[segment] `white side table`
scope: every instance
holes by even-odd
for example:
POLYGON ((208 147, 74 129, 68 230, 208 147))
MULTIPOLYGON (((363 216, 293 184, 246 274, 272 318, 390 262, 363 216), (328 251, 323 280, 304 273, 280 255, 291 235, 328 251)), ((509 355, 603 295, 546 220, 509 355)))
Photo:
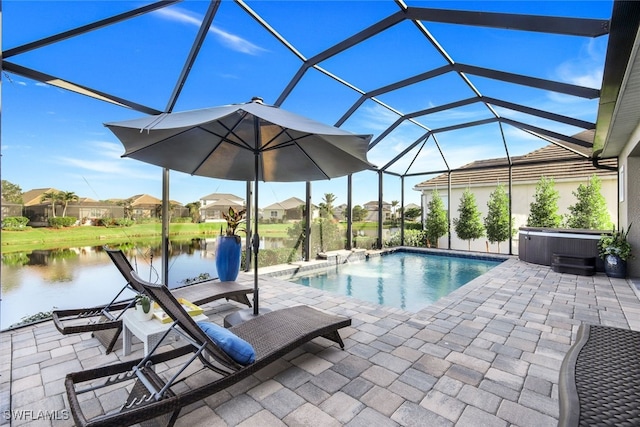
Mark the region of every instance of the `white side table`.
MULTIPOLYGON (((123 327, 123 356, 128 356, 131 352, 131 346, 132 336, 134 335, 144 343, 144 355, 147 355, 151 349, 155 346, 172 324, 174 322, 163 323, 155 317, 147 321, 141 321, 137 318, 134 310, 129 309, 122 315, 123 327)), ((208 317, 203 314, 191 317, 197 322, 200 321, 207 321, 208 317)), ((167 337, 173 337, 177 340, 180 336, 172 331, 167 337)))

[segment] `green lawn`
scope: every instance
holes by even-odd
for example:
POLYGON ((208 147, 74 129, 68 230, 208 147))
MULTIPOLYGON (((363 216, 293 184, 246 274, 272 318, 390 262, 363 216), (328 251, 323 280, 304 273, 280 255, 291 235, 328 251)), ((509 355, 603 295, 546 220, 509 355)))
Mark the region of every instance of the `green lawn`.
MULTIPOLYGON (((72 246, 87 246, 111 244, 126 242, 150 242, 161 239, 161 223, 149 223, 147 224, 137 224, 130 227, 114 227, 110 228, 94 226, 82 226, 59 229, 49 228, 30 228, 20 231, 8 231, 2 230, 0 238, 2 253, 30 251, 37 249, 48 249, 72 246)), ((170 236, 175 237, 193 238, 198 237, 212 237, 220 234, 220 223, 175 223, 170 225, 170 236)), ((259 227, 260 236, 279 238, 287 237, 288 224, 264 224, 259 227)))
MULTIPOLYGON (((1 231, 0 246, 2 253, 27 252, 39 249, 49 249, 76 246, 92 246, 127 243, 152 243, 159 240, 161 236, 161 223, 148 223, 146 224, 137 224, 130 227, 117 227, 81 226, 58 229, 50 228, 29 228, 22 231, 1 231)), ((171 223, 170 228, 170 237, 175 238, 182 238, 187 239, 201 237, 214 237, 220 233, 221 223, 171 223)), ((259 233, 261 237, 276 238, 288 238, 287 230, 292 224, 259 224, 259 233)), ((352 224, 354 231, 377 229, 377 224, 372 222, 361 222, 352 224)), ((346 224, 340 223, 340 227, 346 230, 346 224)))

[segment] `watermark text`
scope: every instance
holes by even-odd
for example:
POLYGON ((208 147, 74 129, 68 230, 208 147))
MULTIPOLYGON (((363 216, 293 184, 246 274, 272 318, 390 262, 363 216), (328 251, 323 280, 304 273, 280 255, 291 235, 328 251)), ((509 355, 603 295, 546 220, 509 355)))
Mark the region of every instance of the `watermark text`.
POLYGON ((8 420, 32 421, 39 420, 67 420, 71 417, 67 409, 62 410, 7 410, 3 411, 3 419, 8 420))

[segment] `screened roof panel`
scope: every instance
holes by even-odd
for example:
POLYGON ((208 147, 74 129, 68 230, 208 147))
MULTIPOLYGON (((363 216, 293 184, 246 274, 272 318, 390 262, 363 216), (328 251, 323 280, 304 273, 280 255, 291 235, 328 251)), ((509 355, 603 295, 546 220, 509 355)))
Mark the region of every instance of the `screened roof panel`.
POLYGON ((176 28, 175 24, 163 18, 159 19, 163 12, 155 12, 155 16, 149 14, 90 32, 80 37, 70 38, 20 55, 20 64, 86 86, 94 88, 162 110, 164 107, 182 67, 181 61, 175 59, 187 57, 190 42, 195 36, 197 27, 187 25, 176 28), (74 60, 60 60, 68 56, 69 52, 74 52, 74 60), (140 24, 151 30, 143 32, 139 31, 140 24), (132 73, 132 69, 146 70, 144 72, 132 73), (154 90, 139 90, 151 86, 154 90))
POLYGON ((475 103, 468 105, 449 109, 422 116, 416 118, 416 121, 425 124, 433 131, 454 126, 477 121, 496 118, 483 103, 475 103))
POLYGON ((489 124, 439 133, 437 139, 440 146, 450 168, 455 169, 460 167, 475 160, 482 159, 502 157, 506 156, 504 144, 500 131, 500 126, 496 123, 489 124))
POLYGON ((249 6, 306 57, 310 58, 339 43, 398 11, 397 5, 391 1, 333 1, 330 8, 325 7, 327 2, 319 1, 256 1, 247 2, 249 6), (301 19, 291 19, 291 16, 297 16, 301 19), (312 37, 319 34, 323 37, 312 37))
MULTIPOLYGON (((322 122, 333 125, 339 120, 343 112, 346 111, 357 99, 359 95, 341 83, 314 69, 310 69, 304 76, 294 91, 284 102, 282 107, 289 110, 297 111, 301 114, 322 122), (336 108, 328 109, 321 109, 313 108, 318 105, 334 105, 336 108)), ((357 133, 361 133, 357 127, 353 127, 352 122, 347 122, 341 128, 357 133)), ((367 130, 366 134, 372 133, 367 130)))
MULTIPOLYGON (((377 96, 381 100, 389 104, 394 106, 404 114, 410 114, 419 112, 427 109, 431 109, 472 97, 476 96, 469 86, 461 80, 457 73, 450 71, 394 90, 386 92, 377 96)), ((415 74, 417 76, 423 73, 428 73, 436 69, 430 68, 426 68, 415 74)))
POLYGON ((124 1, 114 2, 109 8, 105 8, 103 2, 93 1, 86 1, 70 3, 66 7, 62 7, 61 3, 56 1, 4 1, 2 7, 3 11, 2 34, 2 41, 3 49, 11 48, 35 41, 61 32, 66 31, 101 20, 120 13, 124 13, 142 5, 141 4, 124 1))
POLYGON ((417 170, 422 171, 425 167, 431 170, 446 170, 447 167, 441 154, 434 142, 432 137, 427 139, 423 139, 409 151, 408 151, 394 163, 384 170, 390 172, 400 175, 411 174, 417 170))
POLYGON ((456 168, 475 160, 522 154, 550 143, 516 127, 521 123, 531 132, 540 127, 548 135, 570 136, 592 126, 596 119, 608 37, 606 29, 612 8, 612 1, 590 2, 579 8, 574 1, 430 2, 384 0, 352 2, 296 1, 223 1, 218 4, 204 1, 184 1, 147 13, 134 14, 138 7, 154 7, 152 2, 44 2, 36 9, 33 2, 4 2, 3 7, 3 67, 6 75, 52 84, 130 107, 101 121, 140 117, 154 110, 163 111, 175 100, 174 111, 249 101, 255 95, 267 102, 356 133, 373 135, 369 158, 374 164, 396 174, 416 174, 456 168), (200 39, 196 38, 208 12, 213 20, 200 39), (420 136, 429 136, 422 151, 420 136), (565 35, 555 31, 594 35, 565 35), (91 31, 75 30, 88 24, 91 31), (71 30, 64 38, 59 33, 71 30))
POLYGON ((332 57, 320 63, 321 66, 347 80, 366 92, 371 91, 407 78, 431 69, 443 66, 447 63, 424 38, 410 21, 404 21, 363 41, 339 54, 332 57))
POLYGON ((455 62, 541 78, 557 80, 575 84, 580 74, 590 72, 582 67, 573 70, 576 74, 566 72, 568 64, 578 61, 587 66, 602 69, 607 40, 607 36, 596 39, 564 35, 537 33, 477 27, 466 27, 462 32, 458 26, 434 23, 425 23, 427 27, 455 62), (577 52, 568 58, 565 52, 577 52))

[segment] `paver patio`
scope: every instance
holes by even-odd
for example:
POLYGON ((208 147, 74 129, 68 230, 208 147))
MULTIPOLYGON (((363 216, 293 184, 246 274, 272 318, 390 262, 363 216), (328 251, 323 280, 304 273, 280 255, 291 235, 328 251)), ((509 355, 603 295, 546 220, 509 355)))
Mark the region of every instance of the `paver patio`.
MULTIPOLYGON (((630 281, 609 278, 602 274, 590 277, 555 273, 548 267, 528 264, 512 258, 427 308, 417 313, 387 308, 266 277, 261 278, 261 305, 273 308, 305 304, 352 317, 352 326, 341 331, 346 345, 344 352, 327 340, 319 338, 232 387, 183 410, 176 426, 426 426, 556 426, 558 418, 558 373, 562 361, 581 322, 593 323, 640 330, 640 303, 636 286, 630 281)), ((72 425, 63 385, 65 373, 141 357, 143 344, 134 340, 132 355, 123 358, 120 342, 115 352, 108 355, 90 333, 61 336, 50 321, 0 333, 0 397, 2 416, 1 425, 72 425)), ((216 323, 240 305, 219 302, 205 306, 205 313, 216 323)), ((96 413, 110 409, 111 396, 103 395, 90 400, 96 413)), ((251 282, 252 275, 242 275, 240 281, 251 282)))

